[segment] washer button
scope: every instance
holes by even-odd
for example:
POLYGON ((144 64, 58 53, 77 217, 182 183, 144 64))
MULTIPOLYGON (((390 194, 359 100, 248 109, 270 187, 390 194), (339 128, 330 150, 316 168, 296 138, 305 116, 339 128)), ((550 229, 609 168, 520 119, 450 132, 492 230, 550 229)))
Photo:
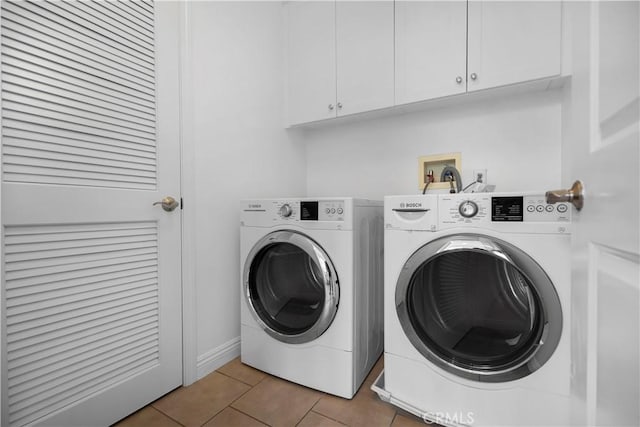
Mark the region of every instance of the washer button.
POLYGON ((343 213, 343 209, 342 208, 338 208, 337 211, 338 214, 342 214, 343 213))
POLYGON ((326 214, 329 214, 330 212, 330 208, 326 208, 325 210, 326 214))
POLYGON ((333 214, 337 211, 336 210, 335 208, 331 208, 330 213, 333 214))
POLYGON ((557 211, 561 213, 563 213, 567 211, 567 209, 568 209, 566 204, 559 204, 557 207, 557 211))
POLYGON ((542 205, 537 205, 536 207, 536 211, 539 212, 543 212, 544 210, 544 206, 542 205))
POLYGON ((527 207, 527 211, 530 212, 534 212, 535 210, 535 206, 533 205, 528 205, 527 207))
POLYGON ((549 204, 545 206, 545 210, 548 212, 553 212, 554 210, 554 206, 549 204))

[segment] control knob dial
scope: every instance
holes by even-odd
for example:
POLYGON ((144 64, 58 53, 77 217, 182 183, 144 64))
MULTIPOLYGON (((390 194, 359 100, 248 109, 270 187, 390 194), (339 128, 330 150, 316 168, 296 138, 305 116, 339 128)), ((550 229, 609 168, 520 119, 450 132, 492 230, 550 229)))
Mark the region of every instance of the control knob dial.
POLYGON ((459 206, 459 214, 465 218, 471 218, 475 216, 478 212, 479 209, 477 204, 473 201, 469 200, 462 202, 459 206))
POLYGON ((292 213, 292 209, 290 205, 288 204, 284 204, 280 207, 279 212, 279 213, 283 218, 287 218, 290 217, 292 213))

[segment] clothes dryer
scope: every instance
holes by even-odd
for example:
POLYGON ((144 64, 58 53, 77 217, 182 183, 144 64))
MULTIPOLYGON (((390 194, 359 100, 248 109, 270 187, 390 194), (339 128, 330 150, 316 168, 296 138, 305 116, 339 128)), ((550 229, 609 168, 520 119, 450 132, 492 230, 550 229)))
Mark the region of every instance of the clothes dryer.
POLYGON ((379 202, 350 198, 304 198, 294 199, 247 200, 241 203, 241 359, 243 363, 293 382, 345 398, 352 398, 382 352, 383 308, 383 204, 379 202))
POLYGON ((564 425, 569 423, 570 366, 570 210, 567 204, 547 204, 543 193, 463 193, 458 194, 415 196, 394 196, 385 198, 385 370, 377 388, 383 398, 425 419, 444 425, 564 425))

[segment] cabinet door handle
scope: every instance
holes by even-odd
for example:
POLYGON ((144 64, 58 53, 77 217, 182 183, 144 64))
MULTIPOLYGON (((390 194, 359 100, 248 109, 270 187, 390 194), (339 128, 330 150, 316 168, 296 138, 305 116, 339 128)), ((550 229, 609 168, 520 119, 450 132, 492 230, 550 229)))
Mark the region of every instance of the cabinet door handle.
POLYGON ((342 109, 342 105, 339 101, 337 104, 338 109, 342 109))
POLYGON ((472 80, 476 80, 477 79, 477 75, 476 73, 472 73, 471 72, 470 77, 472 80))
POLYGON ((331 112, 334 108, 334 105, 333 104, 329 104, 328 107, 328 108, 331 112))
POLYGON ((461 76, 457 76, 456 79, 456 83, 461 84, 463 80, 461 76))

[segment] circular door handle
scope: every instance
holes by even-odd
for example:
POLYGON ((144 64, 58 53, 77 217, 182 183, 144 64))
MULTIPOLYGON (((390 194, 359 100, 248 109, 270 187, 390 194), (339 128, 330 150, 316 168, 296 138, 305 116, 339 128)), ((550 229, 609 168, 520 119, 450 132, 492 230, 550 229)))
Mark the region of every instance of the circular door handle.
POLYGON ((456 83, 461 84, 463 80, 461 76, 457 76, 456 79, 456 83))
POLYGON ((338 102, 337 105, 338 109, 342 109, 343 106, 342 103, 338 102))
POLYGON ((477 74, 475 73, 471 73, 470 76, 471 80, 476 80, 477 78, 477 74))
POLYGON ((330 110, 330 111, 334 109, 334 105, 333 104, 329 104, 328 106, 328 110, 330 110))
POLYGON ((156 202, 154 202, 152 206, 161 205, 162 209, 168 212, 172 212, 179 204, 173 197, 169 196, 165 197, 160 201, 156 202))

